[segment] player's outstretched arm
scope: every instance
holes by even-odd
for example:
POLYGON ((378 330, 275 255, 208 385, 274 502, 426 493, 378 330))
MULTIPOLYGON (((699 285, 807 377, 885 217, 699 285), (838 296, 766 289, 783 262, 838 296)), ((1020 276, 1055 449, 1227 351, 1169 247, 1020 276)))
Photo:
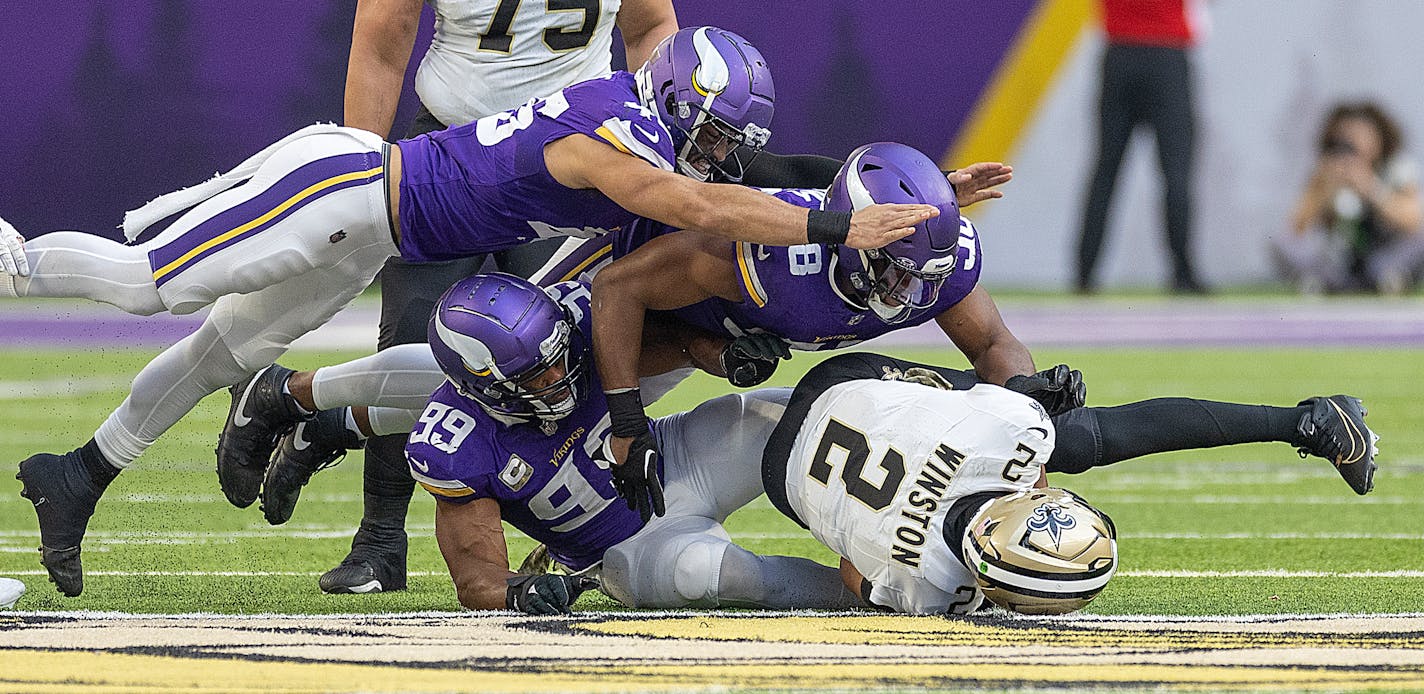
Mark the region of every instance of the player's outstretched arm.
POLYGON ((937 324, 971 362, 980 379, 1001 386, 1013 375, 1034 375, 1035 367, 1030 351, 1007 327, 989 293, 981 287, 976 287, 962 300, 936 317, 937 324))
POLYGON ((435 533, 438 545, 451 575, 461 605, 472 610, 506 609, 507 580, 517 575, 509 570, 507 549, 498 503, 492 498, 481 498, 462 504, 436 500, 435 533))
POLYGON ((938 214, 938 209, 929 205, 873 205, 853 213, 848 220, 839 214, 805 209, 743 186, 697 182, 690 178, 650 166, 646 162, 583 135, 569 135, 545 146, 545 162, 552 176, 564 186, 576 189, 597 189, 628 211, 682 229, 696 230, 727 239, 782 246, 812 242, 841 243, 860 249, 878 248, 913 233, 913 226, 938 214))

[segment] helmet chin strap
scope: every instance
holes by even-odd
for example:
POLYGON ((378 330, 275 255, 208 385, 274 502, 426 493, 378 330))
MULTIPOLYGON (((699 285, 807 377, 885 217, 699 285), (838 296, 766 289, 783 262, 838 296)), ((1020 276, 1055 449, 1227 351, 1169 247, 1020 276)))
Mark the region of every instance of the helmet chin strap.
POLYGON ((877 315, 882 321, 888 324, 893 324, 901 322, 907 319, 911 310, 908 306, 904 305, 896 306, 891 306, 883 302, 872 292, 869 297, 868 302, 869 306, 877 315))

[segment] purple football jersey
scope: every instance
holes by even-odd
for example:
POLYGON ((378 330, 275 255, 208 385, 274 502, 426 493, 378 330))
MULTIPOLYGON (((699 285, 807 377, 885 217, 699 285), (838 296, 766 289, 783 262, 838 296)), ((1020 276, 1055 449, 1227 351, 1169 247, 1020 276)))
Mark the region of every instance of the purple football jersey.
POLYGON ((608 77, 578 83, 545 98, 459 126, 401 141, 402 169, 399 210, 401 257, 416 262, 446 260, 509 248, 537 238, 571 236, 587 238, 621 230, 636 218, 596 189, 575 190, 562 186, 549 174, 543 154, 546 144, 577 133, 603 142, 667 171, 675 170, 671 136, 656 114, 639 104, 632 74, 618 71, 608 77))
MULTIPOLYGON (((961 217, 957 268, 945 282, 934 305, 912 312, 905 322, 887 325, 870 308, 858 309, 847 303, 833 283, 829 250, 819 243, 782 247, 736 242, 736 254, 743 299, 737 303, 716 297, 671 312, 681 320, 714 333, 733 337, 752 332, 768 332, 789 340, 793 349, 813 351, 848 347, 900 328, 918 325, 931 320, 964 299, 976 285, 981 269, 979 239, 970 220, 961 217)), ((614 238, 614 257, 625 255, 655 236, 671 231, 665 224, 640 219, 628 233, 614 238)), ((806 208, 819 208, 825 191, 808 189, 762 189, 782 200, 806 208)))
MULTIPOLYGON (((406 447, 407 462, 416 481, 443 502, 464 503, 480 498, 492 498, 499 504, 502 519, 548 548, 553 559, 576 571, 599 562, 604 552, 642 529, 642 520, 615 492, 608 466, 597 454, 610 434, 610 416, 595 373, 585 392, 585 401, 548 434, 538 423, 510 423, 496 419, 475 402, 460 395, 449 382, 435 392, 411 434, 406 447)), ((589 335, 589 296, 587 286, 571 282, 557 284, 551 289, 574 314, 579 329, 589 335)), ((594 371, 590 354, 588 368, 594 371)))

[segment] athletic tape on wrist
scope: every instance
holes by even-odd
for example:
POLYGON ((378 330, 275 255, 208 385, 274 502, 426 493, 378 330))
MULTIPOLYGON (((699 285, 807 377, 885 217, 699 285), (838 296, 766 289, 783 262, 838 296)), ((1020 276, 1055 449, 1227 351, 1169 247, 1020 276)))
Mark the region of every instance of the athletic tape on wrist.
POLYGON ((632 438, 648 433, 648 421, 638 388, 604 392, 610 414, 612 435, 622 438, 632 438))
POLYGON ((807 238, 809 243, 828 244, 841 244, 845 242, 850 231, 852 213, 820 210, 810 210, 807 221, 807 238))

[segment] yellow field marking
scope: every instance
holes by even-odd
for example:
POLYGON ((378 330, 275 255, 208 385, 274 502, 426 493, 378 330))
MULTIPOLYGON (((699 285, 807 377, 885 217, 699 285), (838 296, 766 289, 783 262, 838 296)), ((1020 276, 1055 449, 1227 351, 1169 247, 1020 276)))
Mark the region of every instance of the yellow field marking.
POLYGON ((1041 665, 974 663, 961 664, 929 663, 780 664, 574 665, 554 671, 501 672, 482 667, 463 670, 301 662, 282 662, 77 652, 0 650, 0 691, 55 692, 109 692, 175 689, 203 692, 452 691, 627 691, 708 687, 793 688, 931 687, 983 682, 1068 684, 1087 683, 1156 683, 1176 687, 1290 687, 1300 689, 1424 688, 1424 673, 1414 670, 1377 671, 1310 668, 1147 665, 1041 665))
POLYGON ((668 681, 650 682, 593 676, 597 673, 521 672, 517 673, 482 670, 450 670, 328 663, 252 661, 238 659, 194 658, 64 651, 0 650, 0 691, 69 691, 98 692, 179 689, 196 692, 460 691, 514 692, 521 691, 621 691, 665 687, 668 681))
POLYGON ((609 635, 780 642, 925 646, 988 646, 1123 647, 1135 649, 1166 650, 1181 648, 1206 649, 1301 648, 1424 649, 1424 640, 1393 635, 1272 633, 1159 629, 1154 631, 1074 627, 1008 626, 950 620, 940 617, 873 616, 815 617, 704 617, 614 620, 575 624, 574 629, 609 635))

